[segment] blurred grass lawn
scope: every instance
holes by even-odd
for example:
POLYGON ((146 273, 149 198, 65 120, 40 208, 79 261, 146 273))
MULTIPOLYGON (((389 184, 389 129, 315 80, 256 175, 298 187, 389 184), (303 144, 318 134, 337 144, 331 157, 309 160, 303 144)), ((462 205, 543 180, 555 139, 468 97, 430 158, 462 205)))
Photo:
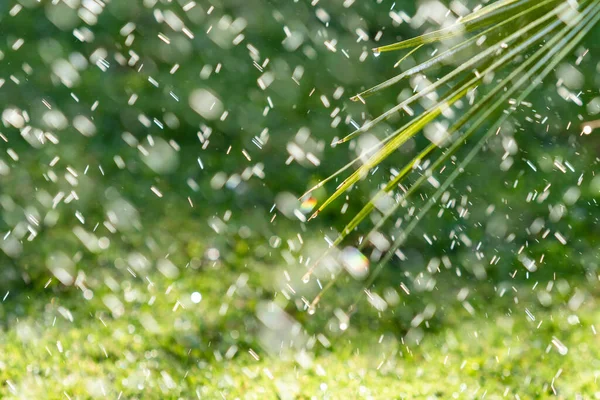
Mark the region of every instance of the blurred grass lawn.
MULTIPOLYGON (((187 269, 179 279, 172 281, 157 273, 150 273, 146 279, 132 279, 97 286, 92 299, 86 300, 81 289, 61 287, 55 279, 44 290, 8 295, 2 305, 5 324, 1 339, 0 369, 2 398, 74 399, 101 398, 175 399, 182 398, 301 398, 383 398, 546 398, 556 393, 559 398, 600 398, 597 377, 600 373, 600 349, 594 326, 600 319, 599 292, 588 283, 572 288, 564 281, 549 286, 521 281, 501 296, 485 295, 495 290, 481 283, 471 287, 468 301, 474 308, 455 300, 442 307, 443 323, 436 329, 426 330, 420 343, 406 343, 386 325, 376 327, 351 325, 342 335, 328 335, 319 311, 313 318, 331 343, 327 349, 321 340, 308 341, 315 345, 299 353, 267 354, 256 342, 254 307, 258 298, 253 294, 254 278, 271 267, 263 264, 253 265, 255 274, 245 275, 243 266, 224 263, 212 270, 200 272, 187 269), (552 304, 543 308, 534 293, 550 293, 552 304), (194 290, 203 294, 202 302, 195 304, 188 299, 194 290)), ((440 283, 436 295, 440 299, 456 299, 457 291, 440 283)), ((370 320, 359 316, 358 323, 370 320)))

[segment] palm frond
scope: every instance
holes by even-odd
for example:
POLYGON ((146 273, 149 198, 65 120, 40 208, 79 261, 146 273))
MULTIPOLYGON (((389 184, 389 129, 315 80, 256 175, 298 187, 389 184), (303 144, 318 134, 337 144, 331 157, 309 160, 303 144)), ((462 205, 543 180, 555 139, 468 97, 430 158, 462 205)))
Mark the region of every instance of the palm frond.
MULTIPOLYGON (((402 73, 356 95, 350 98, 355 101, 366 98, 384 89, 397 83, 406 78, 422 72, 435 66, 450 58, 454 57, 462 51, 470 48, 483 38, 485 38, 490 34, 514 23, 520 18, 546 7, 557 2, 554 0, 546 0, 538 3, 535 3, 528 8, 502 21, 488 29, 475 35, 470 38, 418 65, 407 70, 402 73)), ((424 44, 420 44, 399 61, 400 63, 404 58, 413 54, 413 52, 421 48, 424 44)))
MULTIPOLYGON (((441 100, 388 136, 374 148, 374 154, 338 186, 333 194, 323 202, 312 217, 315 216, 396 150, 469 92, 483 84, 483 77, 506 67, 512 68, 506 77, 491 87, 482 99, 478 101, 448 129, 446 142, 450 144, 415 182, 396 198, 393 206, 386 210, 366 236, 379 231, 384 224, 421 185, 433 177, 438 168, 487 123, 493 122, 449 176, 437 188, 434 195, 428 199, 412 220, 396 237, 393 243, 373 270, 367 282, 368 287, 423 217, 478 153, 490 137, 500 131, 502 125, 511 114, 513 109, 505 110, 508 100, 518 92, 517 103, 523 101, 542 81, 575 47, 600 20, 600 0, 585 0, 580 2, 578 10, 574 10, 571 2, 548 0, 538 3, 532 0, 502 0, 480 10, 476 13, 464 18, 455 25, 462 24, 462 34, 492 25, 489 29, 470 38, 441 54, 357 96, 361 99, 421 71, 475 44, 478 38, 493 31, 501 34, 503 26, 523 18, 531 18, 523 27, 512 33, 506 33, 494 43, 432 84, 358 129, 339 142, 345 142, 370 129, 396 112, 462 75, 466 75, 443 95, 441 100), (529 57, 516 66, 512 63, 516 58, 530 53, 529 57), (472 72, 479 65, 481 72, 472 72), (552 6, 548 11, 543 8, 552 6)), ((373 212, 379 199, 392 193, 415 167, 439 147, 433 143, 426 147, 408 163, 352 218, 333 243, 331 249, 335 248, 373 212)), ((379 49, 387 51, 418 46, 456 36, 457 27, 445 29, 379 49)), ((310 305, 314 307, 325 293, 336 281, 331 279, 310 305)), ((308 280, 315 269, 328 253, 311 265, 303 279, 308 280)), ((356 163, 359 157, 333 175, 338 175, 356 163)), ((331 177, 316 186, 323 186, 331 177)), ((358 248, 364 249, 367 239, 358 248)))
MULTIPOLYGON (((398 50, 449 39, 457 36, 461 36, 465 34, 490 25, 498 24, 505 20, 507 16, 513 15, 537 3, 536 0, 501 0, 479 10, 460 20, 446 28, 393 44, 379 47, 372 50, 377 53, 398 50)), ((561 0, 554 0, 555 3, 561 0)))
POLYGON ((495 56, 495 54, 507 49, 512 42, 519 43, 507 53, 495 61, 491 69, 487 69, 482 73, 476 73, 476 76, 469 81, 469 85, 482 80, 485 73, 489 73, 499 68, 507 66, 508 62, 516 56, 520 55, 538 41, 544 38, 543 35, 548 33, 557 28, 563 22, 557 17, 568 9, 569 5, 567 3, 563 3, 550 12, 535 20, 481 52, 456 68, 438 80, 404 101, 367 123, 344 138, 340 142, 345 142, 353 138, 362 133, 366 132, 378 123, 388 118, 403 108, 431 93, 449 82, 460 74, 469 71, 476 71, 476 67, 478 63, 495 56), (533 30, 545 24, 540 35, 539 31, 534 35, 523 42, 518 41, 533 30))
MULTIPOLYGON (((515 47, 511 48, 501 57, 494 62, 481 73, 477 72, 470 72, 473 76, 445 96, 442 100, 393 134, 393 138, 376 152, 360 167, 340 184, 332 195, 322 203, 310 218, 314 218, 336 199, 364 176, 373 168, 379 164, 408 140, 439 116, 443 111, 462 98, 471 90, 475 88, 485 75, 507 64, 511 60, 558 28, 563 22, 559 19, 555 19, 526 39, 515 47)), ((341 140, 340 142, 345 142, 366 131, 398 110, 421 98, 452 79, 462 72, 466 71, 475 63, 482 60, 503 48, 503 44, 497 43, 474 57, 470 62, 463 64, 423 90, 396 106, 341 140)), ((563 11, 568 4, 564 3, 551 12, 533 21, 523 28, 508 36, 503 43, 515 41, 531 30, 546 22, 563 11)))

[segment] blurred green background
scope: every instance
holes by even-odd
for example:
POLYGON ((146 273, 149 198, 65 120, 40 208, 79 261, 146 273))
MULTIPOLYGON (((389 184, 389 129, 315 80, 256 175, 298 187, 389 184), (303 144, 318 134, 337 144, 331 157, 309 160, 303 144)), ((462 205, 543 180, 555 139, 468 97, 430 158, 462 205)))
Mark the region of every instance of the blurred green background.
MULTIPOLYGON (((292 212, 297 196, 353 159, 376 140, 401 125, 402 116, 395 116, 355 142, 334 147, 330 143, 407 97, 414 90, 409 83, 393 87, 363 103, 350 102, 349 97, 400 72, 393 65, 403 54, 389 53, 373 58, 370 49, 436 28, 448 6, 453 14, 475 4, 377 1, 269 1, 65 0, 59 1, 13 0, 0 3, 0 98, 2 123, 0 139, 0 294, 5 348, 12 348, 0 365, 5 394, 23 398, 45 392, 84 398, 106 391, 138 398, 183 398, 215 389, 246 391, 235 385, 211 386, 211 377, 196 370, 194 381, 184 373, 192 368, 207 371, 224 359, 248 358, 249 351, 277 355, 265 342, 297 334, 296 322, 310 338, 342 335, 345 311, 357 296, 365 298, 348 331, 358 339, 339 346, 342 355, 388 331, 398 347, 407 337, 418 345, 425 332, 439 330, 462 318, 449 303, 472 315, 495 311, 500 315, 518 304, 517 285, 528 285, 529 309, 550 307, 553 303, 530 287, 536 282, 549 294, 548 282, 559 282, 558 306, 592 294, 597 280, 600 247, 598 153, 600 146, 597 131, 581 137, 581 123, 600 118, 600 69, 598 27, 511 118, 512 129, 493 139, 448 192, 456 207, 435 206, 402 248, 406 260, 394 259, 364 295, 364 283, 344 276, 324 299, 314 317, 307 315, 302 297, 310 299, 319 291, 315 283, 298 288, 309 257, 314 260, 327 246, 324 236, 332 238, 389 177, 391 168, 400 169, 427 141, 413 138, 370 176, 308 224, 292 212), (156 359, 158 380, 145 382, 136 366, 156 359), (72 346, 70 358, 53 359, 61 350, 44 351, 59 338, 72 346), (67 380, 77 361, 86 366, 79 376, 88 383, 67 380), (287 321, 281 332, 269 325, 270 314, 287 321), (286 314, 263 312, 271 300, 286 314), (427 328, 412 323, 418 314, 427 321, 427 328), (537 271, 526 271, 531 259, 537 262, 537 271), (507 304, 498 298, 515 291, 507 304)), ((433 47, 406 59, 403 68, 428 59, 433 47)), ((336 188, 334 181, 314 194, 320 203, 336 188)), ((346 243, 354 245, 369 226, 365 223, 346 243)), ((424 188, 399 217, 430 193, 424 188)), ((430 81, 445 68, 437 68, 427 74, 430 81)), ((276 385, 277 397, 288 392, 276 385)))

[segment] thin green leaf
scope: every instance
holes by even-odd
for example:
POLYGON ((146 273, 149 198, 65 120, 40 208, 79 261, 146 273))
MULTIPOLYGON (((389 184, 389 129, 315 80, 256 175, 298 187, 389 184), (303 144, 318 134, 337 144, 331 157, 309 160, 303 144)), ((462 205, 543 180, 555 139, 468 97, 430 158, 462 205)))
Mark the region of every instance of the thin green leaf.
MULTIPOLYGON (((396 68, 405 60, 421 48, 423 47, 423 45, 419 45, 410 51, 394 64, 394 68, 396 68)), ((352 97, 351 99, 353 99, 352 97)))
POLYGON ((499 23, 505 19, 507 15, 511 15, 531 5, 536 3, 536 0, 507 0, 499 2, 499 5, 493 4, 478 11, 475 16, 467 17, 448 27, 403 41, 373 49, 377 53, 398 50, 449 39, 494 24, 499 23))
MULTIPOLYGON (((505 45, 515 40, 521 39, 523 35, 548 21, 560 13, 564 12, 569 5, 563 3, 548 13, 525 26, 509 36, 503 41, 485 50, 474 57, 468 62, 461 65, 443 77, 412 96, 382 114, 345 137, 338 142, 342 143, 348 141, 360 134, 366 132, 378 123, 386 119, 407 105, 423 97, 449 81, 461 73, 470 70, 475 63, 492 56, 496 52, 504 50, 505 45)), ((560 20, 556 20, 551 23, 551 28, 549 32, 548 26, 542 28, 542 35, 538 32, 513 48, 499 60, 493 63, 493 65, 484 71, 479 78, 474 78, 474 81, 480 80, 483 75, 503 66, 514 57, 518 55, 525 49, 542 38, 546 34, 560 25, 560 20)))
MULTIPOLYGON (((464 138, 469 136, 478 129, 481 124, 494 112, 508 100, 512 94, 526 82, 531 82, 527 89, 519 96, 518 101, 522 101, 535 88, 590 30, 600 19, 600 2, 596 0, 583 14, 587 16, 583 20, 581 14, 577 15, 569 26, 564 28, 523 64, 511 73, 500 85, 495 88, 496 92, 508 82, 514 79, 547 51, 549 52, 539 60, 533 68, 527 71, 508 91, 480 116, 467 132, 462 139, 454 142, 452 147, 430 167, 429 171, 435 170, 448 155, 452 153, 464 142, 464 138), (531 81, 532 76, 546 64, 545 69, 531 81), (576 33, 577 35, 571 43, 567 43, 576 33), (569 32, 570 27, 574 25, 576 28, 569 32)), ((438 198, 447 188, 476 154, 491 135, 496 132, 513 110, 509 110, 508 113, 503 114, 469 154, 437 191, 432 199, 438 198)), ((436 201, 428 201, 426 205, 396 240, 393 246, 374 271, 370 280, 371 284, 383 266, 393 255, 395 251, 436 201)), ((416 185, 416 188, 430 175, 424 174, 419 179, 409 190, 410 193, 416 185)), ((390 210, 371 232, 376 231, 387 217, 392 214, 394 210, 390 210)), ((323 295, 327 288, 333 285, 328 284, 315 299, 312 304, 313 307, 323 295)), ((490 99, 493 94, 485 98, 490 99)), ((406 198, 407 194, 402 197, 406 198)))
MULTIPOLYGON (((535 66, 519 80, 515 87, 519 87, 526 82, 531 82, 517 99, 517 103, 523 101, 562 60, 589 32, 600 20, 600 2, 596 0, 583 14, 587 15, 585 19, 575 23, 581 25, 574 29, 556 45, 555 49, 551 48, 549 53, 537 62, 535 66), (546 68, 537 75, 534 74, 545 64, 546 68), (559 49, 559 53, 554 56, 559 49)), ((427 201, 425 206, 411 222, 407 228, 398 236, 394 243, 372 273, 366 285, 367 287, 371 286, 383 267, 387 264, 396 251, 419 222, 447 189, 479 152, 487 141, 501 126, 514 111, 510 109, 502 115, 458 165, 452 173, 437 190, 435 194, 427 201)), ((350 311, 355 308, 359 298, 349 307, 350 311)), ((315 299, 320 299, 325 292, 321 291, 315 299)), ((499 101, 505 102, 509 96, 504 96, 499 101)), ((316 306, 313 301, 312 307, 316 306)))
MULTIPOLYGON (((416 118, 407 129, 402 130, 397 136, 376 153, 364 164, 339 185, 335 192, 320 206, 310 218, 314 218, 343 193, 362 178, 367 175, 370 170, 380 163, 394 151, 422 129, 426 125, 433 120, 447 108, 461 98, 481 80, 484 75, 503 65, 509 60, 540 40, 559 26, 563 22, 560 20, 556 20, 551 23, 527 39, 511 50, 485 70, 482 74, 478 74, 465 85, 455 91, 451 97, 445 101, 437 104, 434 108, 427 111, 422 115, 416 118)), ((442 78, 439 82, 446 78, 442 78)))
MULTIPOLYGON (((353 101, 358 101, 395 84, 406 78, 414 75, 434 66, 468 48, 475 43, 482 37, 488 36, 496 30, 515 22, 517 19, 555 2, 557 0, 545 0, 530 7, 517 14, 510 17, 505 20, 445 51, 440 54, 385 81, 350 98, 353 101)), ((398 62, 399 63, 415 51, 424 45, 419 45, 398 62)), ((499 39, 497 43, 504 43, 503 39, 499 39)))

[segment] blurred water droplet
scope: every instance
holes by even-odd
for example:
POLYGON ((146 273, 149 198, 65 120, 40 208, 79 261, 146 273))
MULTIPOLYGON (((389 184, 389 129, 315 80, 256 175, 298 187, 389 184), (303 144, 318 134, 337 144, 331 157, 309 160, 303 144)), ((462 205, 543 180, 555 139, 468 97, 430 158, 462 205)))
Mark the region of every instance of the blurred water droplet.
POLYGON ((300 210, 305 214, 310 212, 315 207, 317 203, 317 199, 316 198, 311 196, 312 197, 305 198, 302 202, 300 206, 300 210))
POLYGON ((346 247, 341 253, 340 257, 342 263, 350 275, 351 275, 356 279, 364 279, 368 273, 369 267, 369 260, 357 249, 353 247, 346 247))
POLYGON ((200 303, 202 299, 202 297, 201 293, 197 292, 193 292, 191 295, 191 301, 196 304, 200 303))

